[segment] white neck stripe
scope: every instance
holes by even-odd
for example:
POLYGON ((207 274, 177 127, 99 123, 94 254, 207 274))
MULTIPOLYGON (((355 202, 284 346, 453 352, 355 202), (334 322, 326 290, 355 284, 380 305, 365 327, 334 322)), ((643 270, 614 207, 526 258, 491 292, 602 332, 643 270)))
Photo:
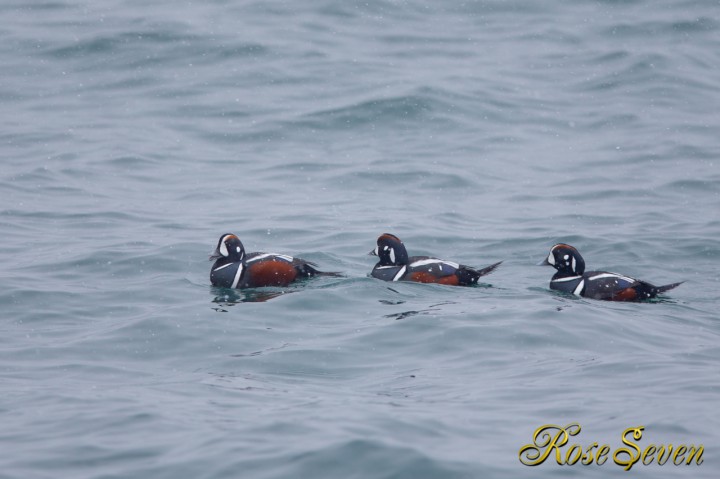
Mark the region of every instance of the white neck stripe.
POLYGON ((242 275, 243 271, 243 265, 244 264, 240 263, 237 270, 232 283, 232 288, 236 288, 242 275))
POLYGON ((232 263, 228 263, 213 270, 217 272, 218 271, 228 267, 234 264, 234 263, 230 262, 232 263))
POLYGON ((583 289, 585 284, 585 280, 581 280, 573 292, 574 295, 581 295, 583 289))
POLYGON ((393 278, 393 281, 398 281, 405 273, 407 269, 407 266, 403 266, 393 278))

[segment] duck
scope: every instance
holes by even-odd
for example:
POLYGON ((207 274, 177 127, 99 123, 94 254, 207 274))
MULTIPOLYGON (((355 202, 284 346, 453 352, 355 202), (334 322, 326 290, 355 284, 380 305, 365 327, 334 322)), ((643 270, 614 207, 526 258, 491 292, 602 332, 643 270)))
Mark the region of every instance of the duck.
POLYGON ((258 252, 246 253, 243 244, 237 235, 230 233, 226 233, 220 236, 216 247, 209 259, 215 260, 210 272, 210 281, 213 286, 238 289, 272 286, 283 287, 301 279, 317 276, 341 276, 337 273, 320 271, 314 263, 298 258, 283 254, 258 252))
POLYGON ((481 269, 476 269, 454 262, 427 256, 409 256, 403 243, 396 235, 385 233, 378 237, 376 248, 367 254, 378 256, 379 260, 371 272, 372 277, 386 281, 409 281, 423 283, 433 283, 456 286, 470 286, 478 283, 479 278, 493 272, 503 261, 498 262, 481 269))
POLYGON ((654 298, 660 294, 673 289, 684 282, 680 282, 657 286, 631 277, 616 273, 604 271, 585 271, 585 261, 576 248, 563 242, 553 245, 548 255, 539 265, 550 265, 557 270, 550 282, 550 289, 588 298, 613 301, 639 301, 654 298))

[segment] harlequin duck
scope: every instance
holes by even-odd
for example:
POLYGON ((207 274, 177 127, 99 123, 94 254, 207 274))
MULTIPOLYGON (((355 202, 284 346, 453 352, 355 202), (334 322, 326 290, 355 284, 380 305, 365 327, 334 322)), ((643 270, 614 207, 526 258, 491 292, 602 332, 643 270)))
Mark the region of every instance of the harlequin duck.
POLYGON ((235 234, 223 234, 220 238, 214 253, 210 256, 210 260, 216 260, 211 270, 210 277, 212 285, 221 287, 234 288, 250 288, 268 286, 286 286, 297 279, 320 275, 333 276, 341 276, 337 273, 322 272, 315 269, 315 264, 298 258, 280 254, 255 252, 246 254, 243 244, 235 234))
POLYGON ((404 245, 399 238, 391 234, 386 233, 377 238, 377 247, 367 254, 379 256, 379 261, 372 271, 371 276, 386 281, 410 281, 424 283, 437 283, 447 285, 456 285, 467 286, 477 284, 479 278, 492 272, 502 263, 496 263, 479 270, 473 269, 467 266, 452 262, 425 256, 417 256, 409 257, 404 245))
POLYGON ((551 289, 589 298, 616 301, 635 301, 653 298, 659 294, 679 286, 682 282, 658 286, 619 274, 602 271, 585 271, 585 263, 577 249, 569 245, 561 243, 553 246, 547 258, 539 264, 553 266, 557 271, 551 280, 550 285, 551 289))

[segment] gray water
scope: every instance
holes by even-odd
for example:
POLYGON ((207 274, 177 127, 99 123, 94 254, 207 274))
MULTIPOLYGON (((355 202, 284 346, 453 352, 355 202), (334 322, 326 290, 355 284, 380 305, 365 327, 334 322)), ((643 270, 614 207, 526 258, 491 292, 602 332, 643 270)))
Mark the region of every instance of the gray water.
POLYGON ((296 478, 717 477, 720 442, 719 218, 720 4, 716 1, 332 1, 92 2, 15 0, 0 4, 0 161, 0 478, 296 478), (517 454, 541 425, 573 423, 583 429, 570 443, 607 444, 615 452, 627 427, 645 426, 640 444, 704 444, 702 465, 635 465, 629 473, 614 463, 558 466, 552 458, 534 468, 522 465, 517 454), (285 288, 236 292, 210 287, 208 255, 223 232, 237 233, 249 251, 271 251, 299 256, 346 277, 318 278, 285 288), (659 284, 686 281, 658 301, 623 304, 568 298, 548 290, 552 269, 535 266, 558 240, 577 246, 590 268, 615 271, 659 284), (399 235, 413 255, 428 254, 476 266, 505 261, 479 288, 381 282, 367 276, 374 263, 366 254, 384 231, 399 235))

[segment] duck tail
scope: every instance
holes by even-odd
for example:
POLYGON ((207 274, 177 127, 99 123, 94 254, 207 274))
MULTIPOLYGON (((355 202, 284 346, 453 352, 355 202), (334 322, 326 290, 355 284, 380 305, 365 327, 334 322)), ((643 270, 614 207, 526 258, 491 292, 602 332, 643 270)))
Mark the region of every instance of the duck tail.
POLYGON ((679 282, 660 286, 656 287, 656 293, 662 293, 671 290, 684 283, 684 281, 680 282, 679 282))
POLYGON ((338 272, 327 272, 318 270, 315 264, 309 262, 305 262, 301 267, 301 271, 303 275, 308 276, 316 276, 339 277, 344 277, 344 275, 338 272))
POLYGON ((483 276, 489 274, 499 267, 499 265, 503 263, 500 261, 484 268, 477 270, 478 276, 483 276))

